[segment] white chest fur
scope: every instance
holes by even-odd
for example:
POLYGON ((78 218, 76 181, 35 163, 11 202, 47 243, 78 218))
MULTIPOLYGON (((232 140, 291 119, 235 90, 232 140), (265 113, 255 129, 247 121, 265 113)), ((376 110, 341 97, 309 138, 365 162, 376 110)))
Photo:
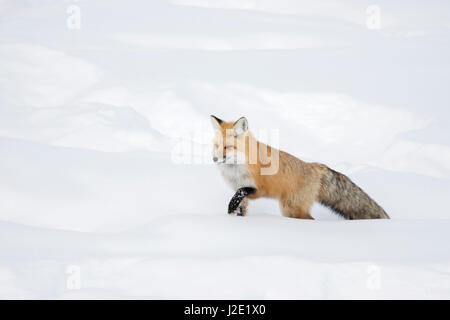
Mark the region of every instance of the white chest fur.
POLYGON ((246 164, 219 164, 218 167, 221 172, 230 186, 235 190, 244 187, 255 187, 255 185, 249 174, 248 168, 246 164))

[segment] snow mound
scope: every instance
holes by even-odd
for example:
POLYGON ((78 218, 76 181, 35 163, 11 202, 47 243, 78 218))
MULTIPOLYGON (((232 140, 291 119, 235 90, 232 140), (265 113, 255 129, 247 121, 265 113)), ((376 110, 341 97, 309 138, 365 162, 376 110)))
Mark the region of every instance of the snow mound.
POLYGON ((359 221, 307 221, 264 215, 242 217, 222 215, 197 215, 165 215, 140 228, 117 234, 86 233, 30 227, 4 222, 0 222, 0 282, 5 285, 1 286, 0 297, 29 297, 70 299, 85 298, 150 298, 200 299, 219 298, 261 299, 300 298, 316 299, 365 298, 395 298, 425 299, 450 297, 450 254, 442 244, 450 242, 449 232, 450 221, 401 220, 359 221), (71 275, 68 270, 77 269, 80 289, 68 287, 67 282, 71 275), (35 277, 36 273, 45 276, 35 277))

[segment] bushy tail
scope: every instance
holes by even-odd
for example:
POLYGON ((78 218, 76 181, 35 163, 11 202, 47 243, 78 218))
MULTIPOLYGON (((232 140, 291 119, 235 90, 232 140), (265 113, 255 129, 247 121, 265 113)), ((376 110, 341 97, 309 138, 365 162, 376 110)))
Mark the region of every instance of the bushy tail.
POLYGON ((327 170, 321 181, 321 187, 318 200, 322 204, 330 208, 347 219, 389 219, 389 217, 385 211, 360 188, 344 175, 331 169, 327 168, 327 170))

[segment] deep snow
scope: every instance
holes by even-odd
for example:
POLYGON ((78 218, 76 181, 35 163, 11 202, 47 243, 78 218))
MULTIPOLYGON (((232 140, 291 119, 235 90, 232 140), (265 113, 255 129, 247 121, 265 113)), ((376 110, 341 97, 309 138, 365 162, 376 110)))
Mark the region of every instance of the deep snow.
MULTIPOLYGON (((319 206, 314 208, 315 221, 305 221, 281 217, 275 201, 259 200, 251 203, 249 215, 244 217, 226 215, 227 201, 232 194, 213 165, 188 165, 172 164, 166 155, 142 152, 132 153, 111 153, 50 146, 0 138, 2 189, 0 236, 0 297, 7 298, 304 298, 450 298, 450 253, 448 249, 450 220, 422 216, 421 211, 413 208, 414 201, 392 201, 389 212, 394 219, 375 221, 344 221, 319 206), (68 286, 71 265, 80 271, 80 291, 68 286), (402 219, 403 208, 408 208, 413 219, 402 219)), ((387 173, 369 171, 358 180, 372 185, 372 194, 380 193, 378 198, 385 199, 403 185, 409 185, 410 191, 418 187, 397 175, 395 184, 387 186, 375 182, 387 173)), ((444 193, 445 184, 437 189, 444 193)))
POLYGON ((166 215, 136 229, 117 234, 86 233, 31 227, 4 222, 0 224, 0 244, 2 263, 0 270, 0 295, 4 298, 190 298, 198 299, 221 298, 263 299, 328 298, 425 298, 450 298, 450 253, 445 245, 450 241, 449 220, 383 221, 305 221, 266 215, 236 216, 191 214, 187 215, 166 215), (70 278, 67 268, 74 265, 79 269, 81 290, 69 289, 65 284, 70 278))
POLYGON ((0 298, 433 298, 450 298, 450 214, 447 205, 450 192, 449 53, 448 3, 435 3, 378 1, 382 19, 381 29, 369 29, 366 24, 368 4, 363 1, 267 1, 138 0, 53 1, 0 0, 0 298), (320 161, 348 175, 387 211, 392 221, 345 221, 319 205, 313 207, 314 222, 283 218, 275 201, 263 199, 251 203, 247 217, 227 216, 227 204, 233 194, 211 162, 211 113, 229 121, 246 115, 251 129, 265 142, 273 143, 267 134, 275 130, 280 148, 307 161, 320 161), (67 27, 67 20, 79 8, 81 29, 67 27))

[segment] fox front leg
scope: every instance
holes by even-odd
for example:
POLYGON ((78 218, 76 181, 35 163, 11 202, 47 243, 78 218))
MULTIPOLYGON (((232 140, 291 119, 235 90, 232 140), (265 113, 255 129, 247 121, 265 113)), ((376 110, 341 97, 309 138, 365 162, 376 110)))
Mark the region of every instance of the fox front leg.
POLYGON ((248 203, 248 199, 246 196, 241 202, 238 207, 237 211, 237 215, 240 216, 245 216, 247 213, 248 203))
POLYGON ((239 209, 238 214, 239 215, 245 215, 247 207, 248 202, 246 198, 247 195, 253 194, 257 192, 257 189, 252 187, 244 187, 238 189, 230 201, 228 207, 228 213, 230 214, 235 213, 237 209, 239 209))
MULTIPOLYGON (((238 206, 234 211, 230 212, 227 213, 231 214, 236 214, 239 216, 245 216, 247 212, 248 203, 248 199, 246 197, 242 199, 242 200, 238 206)), ((231 209, 229 208, 229 210, 233 210, 231 209)))

